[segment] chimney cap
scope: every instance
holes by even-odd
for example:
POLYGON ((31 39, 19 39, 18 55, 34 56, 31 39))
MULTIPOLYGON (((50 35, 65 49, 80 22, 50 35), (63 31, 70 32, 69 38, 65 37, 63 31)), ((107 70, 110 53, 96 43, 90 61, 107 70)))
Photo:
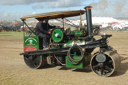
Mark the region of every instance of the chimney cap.
POLYGON ((83 9, 92 9, 92 6, 87 6, 83 9))

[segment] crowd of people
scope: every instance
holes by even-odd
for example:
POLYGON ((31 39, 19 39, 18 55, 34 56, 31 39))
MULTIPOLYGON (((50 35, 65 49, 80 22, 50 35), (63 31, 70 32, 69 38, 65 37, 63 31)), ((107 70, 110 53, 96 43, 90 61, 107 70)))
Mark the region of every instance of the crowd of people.
POLYGON ((13 32, 19 31, 17 32, 21 31, 20 27, 23 25, 22 22, 17 21, 13 22, 15 21, 12 22, 8 21, 0 21, 0 32, 3 31, 15 31, 13 32))

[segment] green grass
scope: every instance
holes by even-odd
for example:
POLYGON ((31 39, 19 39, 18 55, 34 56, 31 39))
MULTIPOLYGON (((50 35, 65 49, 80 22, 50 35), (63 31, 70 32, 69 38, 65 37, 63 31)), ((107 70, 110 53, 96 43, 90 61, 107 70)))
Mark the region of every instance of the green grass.
POLYGON ((21 37, 19 38, 23 37, 23 32, 0 32, 0 37, 21 37))

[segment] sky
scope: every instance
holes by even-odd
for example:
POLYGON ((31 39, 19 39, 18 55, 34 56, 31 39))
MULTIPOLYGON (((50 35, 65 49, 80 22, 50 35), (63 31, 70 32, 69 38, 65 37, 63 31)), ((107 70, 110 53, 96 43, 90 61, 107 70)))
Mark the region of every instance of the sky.
POLYGON ((16 20, 14 19, 19 20, 21 16, 29 15, 38 13, 42 13, 51 12, 60 11, 75 10, 84 9, 85 6, 91 5, 93 7, 92 11, 92 15, 94 16, 103 17, 109 17, 107 16, 116 17, 128 17, 128 0, 0 0, 0 19, 11 19, 16 20))

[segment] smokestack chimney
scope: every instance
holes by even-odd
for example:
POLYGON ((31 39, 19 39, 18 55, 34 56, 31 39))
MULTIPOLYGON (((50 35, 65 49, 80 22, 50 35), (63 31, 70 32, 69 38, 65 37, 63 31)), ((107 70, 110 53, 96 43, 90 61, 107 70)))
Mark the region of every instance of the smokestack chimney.
POLYGON ((87 27, 87 32, 89 37, 92 38, 93 36, 93 32, 92 23, 92 19, 91 12, 92 6, 87 6, 84 8, 86 11, 86 15, 87 27))

